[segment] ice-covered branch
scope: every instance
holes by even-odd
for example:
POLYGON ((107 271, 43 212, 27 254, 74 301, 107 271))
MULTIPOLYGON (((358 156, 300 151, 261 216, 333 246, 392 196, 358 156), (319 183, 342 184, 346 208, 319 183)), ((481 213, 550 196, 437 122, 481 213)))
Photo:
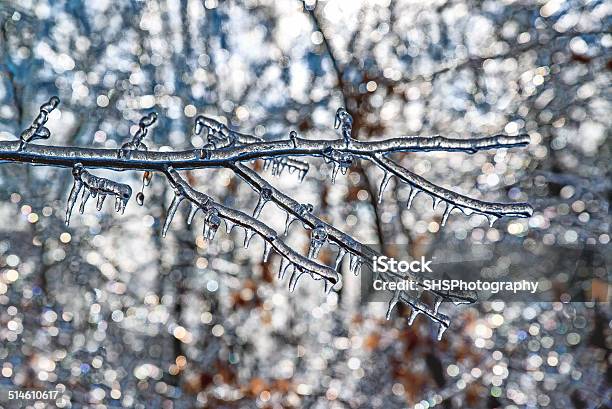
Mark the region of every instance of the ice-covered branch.
POLYGON ((413 173, 400 166, 392 160, 381 155, 377 155, 373 161, 382 168, 388 175, 392 174, 404 182, 410 184, 412 190, 409 196, 408 203, 409 208, 416 196, 419 192, 423 192, 431 196, 434 201, 434 208, 442 201, 446 203, 446 206, 441 223, 444 227, 449 216, 454 209, 460 210, 467 215, 474 213, 478 213, 487 217, 491 226, 499 218, 504 216, 519 217, 530 217, 533 211, 532 207, 527 203, 506 203, 486 202, 471 198, 440 187, 413 173))
MULTIPOLYGON (((324 281, 326 291, 339 281, 338 267, 347 254, 350 272, 358 274, 362 265, 371 265, 377 252, 315 216, 312 205, 299 203, 281 192, 242 162, 264 159, 264 170, 271 166, 273 175, 281 175, 285 169, 296 173, 301 181, 309 170, 309 164, 295 157, 319 157, 332 166, 332 183, 339 172, 345 174, 357 158, 369 161, 384 171, 379 190, 379 202, 392 176, 410 185, 412 190, 407 203, 409 208, 419 191, 433 197, 435 206, 441 202, 446 202, 442 226, 455 207, 466 214, 477 213, 486 216, 491 223, 501 216, 528 217, 533 213, 528 203, 492 203, 470 198, 438 186, 404 168, 389 157, 392 153, 438 151, 473 153, 483 150, 524 146, 529 143, 529 137, 500 135, 471 139, 456 139, 439 136, 429 137, 403 137, 374 141, 360 141, 353 138, 353 119, 345 108, 337 109, 334 127, 341 132, 341 137, 334 139, 301 139, 294 130, 284 139, 268 141, 258 137, 234 131, 216 120, 202 116, 196 117, 193 135, 205 135, 206 144, 201 149, 167 152, 149 150, 143 141, 157 120, 157 115, 153 112, 142 118, 133 137, 118 149, 99 149, 37 145, 28 142, 51 137, 45 125, 51 112, 60 101, 55 96, 40 107, 39 115, 17 140, 0 142, 0 161, 71 167, 74 181, 68 200, 66 215, 66 224, 82 191, 80 209, 82 213, 89 197, 97 197, 97 207, 99 211, 107 195, 115 196, 115 210, 123 211, 132 193, 130 186, 91 174, 86 168, 144 170, 143 188, 137 195, 137 204, 144 204, 144 187, 150 183, 153 170, 162 172, 173 187, 174 195, 161 234, 165 236, 180 204, 185 200, 191 202, 192 208, 188 218, 189 224, 200 210, 204 215, 204 238, 213 239, 223 220, 229 232, 235 224, 245 229, 245 248, 255 234, 261 236, 265 242, 264 259, 274 250, 281 256, 280 279, 290 265, 294 268, 288 285, 292 292, 303 273, 324 281), (259 199, 251 215, 216 202, 209 196, 192 188, 180 175, 178 169, 219 168, 231 169, 257 192, 259 199), (272 202, 287 213, 284 234, 288 234, 293 221, 299 221, 310 233, 310 246, 307 256, 301 255, 288 246, 277 232, 258 219, 267 202, 272 202), (338 248, 334 269, 316 262, 320 249, 329 244, 338 248)), ((438 311, 441 302, 466 303, 476 301, 472 294, 429 291, 422 286, 417 295, 402 290, 394 293, 389 305, 387 317, 399 301, 411 306, 410 325, 420 313, 439 323, 439 338, 449 325, 448 317, 438 311), (422 301, 423 292, 428 294, 432 306, 422 301)), ((412 272, 405 276, 385 273, 378 276, 387 281, 410 279, 420 284, 424 278, 412 272)))
POLYGON ((517 147, 523 146, 529 142, 529 137, 525 135, 515 136, 497 136, 474 139, 452 139, 439 136, 429 137, 413 137, 409 136, 378 141, 361 141, 351 140, 347 146, 343 139, 331 140, 310 140, 297 137, 293 139, 255 142, 247 145, 230 146, 216 149, 196 149, 167 152, 135 150, 129 156, 122 156, 122 149, 109 149, 49 146, 29 144, 20 150, 20 141, 0 141, 0 161, 22 162, 67 167, 72 167, 78 162, 87 167, 96 167, 116 169, 145 169, 162 171, 168 165, 178 170, 217 167, 225 167, 237 161, 281 158, 289 156, 314 156, 325 157, 332 153, 345 153, 366 158, 378 154, 387 154, 396 152, 447 151, 472 153, 482 150, 517 147))
POLYGON ((335 270, 314 261, 297 253, 282 240, 273 229, 257 219, 237 210, 222 205, 216 202, 209 196, 192 188, 180 175, 175 169, 169 168, 165 173, 175 192, 175 196, 168 212, 167 220, 164 226, 165 232, 181 201, 185 199, 192 203, 192 212, 188 218, 192 219, 197 211, 201 210, 205 215, 205 228, 209 232, 204 236, 208 239, 212 239, 219 226, 221 220, 225 221, 229 231, 233 225, 237 225, 245 229, 246 234, 245 246, 253 234, 258 234, 265 242, 264 258, 268 258, 269 248, 273 249, 294 267, 295 282, 302 273, 307 273, 316 278, 321 278, 333 285, 338 282, 339 276, 335 270))
MULTIPOLYGON (((371 266, 373 258, 380 255, 377 251, 361 243, 329 224, 316 217, 308 206, 299 203, 275 188, 258 174, 243 164, 234 164, 231 169, 257 192, 267 192, 268 200, 273 202, 287 213, 285 229, 285 235, 293 221, 297 220, 314 232, 318 229, 325 231, 325 240, 338 247, 335 265, 336 270, 345 256, 349 255, 349 267, 354 274, 358 273, 359 267, 362 263, 371 266)), ((403 291, 396 293, 390 302, 388 316, 399 300, 412 307, 412 311, 409 321, 410 325, 420 312, 440 324, 440 336, 449 325, 448 317, 438 311, 441 301, 448 301, 456 304, 476 302, 476 300, 472 295, 458 292, 446 293, 426 290, 422 293, 429 293, 434 302, 434 306, 432 307, 403 291)), ((392 281, 409 279, 417 283, 422 283, 423 278, 411 272, 406 276, 394 276, 390 274, 384 273, 379 276, 386 281, 392 281)), ((314 248, 311 241, 311 250, 314 248)))

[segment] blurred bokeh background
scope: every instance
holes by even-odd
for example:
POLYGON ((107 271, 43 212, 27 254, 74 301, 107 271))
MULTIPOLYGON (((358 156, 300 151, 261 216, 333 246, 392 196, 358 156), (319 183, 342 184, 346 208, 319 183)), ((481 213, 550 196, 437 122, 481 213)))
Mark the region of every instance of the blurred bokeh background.
MULTIPOLYGON (((446 227, 440 227, 442 209, 432 210, 431 199, 422 196, 407 210, 408 187, 392 181, 381 204, 376 203, 381 171, 362 161, 331 185, 329 168, 316 158, 303 184, 293 174, 275 178, 254 164, 272 184, 302 203, 313 203, 316 214, 363 242, 402 248, 409 257, 443 254, 446 249, 486 242, 502 254, 501 269, 515 262, 510 251, 518 246, 535 253, 554 247, 576 256, 576 268, 598 277, 589 288, 572 289, 562 278, 554 284, 565 288, 559 302, 488 302, 465 306, 442 305, 453 324, 438 343, 431 323, 421 316, 410 328, 402 307, 386 322, 384 305, 360 303, 358 279, 345 272, 342 288, 325 296, 319 283, 303 280, 294 294, 276 276, 278 257, 263 264, 261 240, 242 248, 243 232, 219 232, 212 244, 203 241, 201 220, 187 228, 185 207, 164 240, 159 233, 172 193, 162 176, 156 175, 141 207, 131 201, 124 216, 92 205, 67 228, 62 220, 71 179, 70 170, 7 164, 0 165, 0 390, 48 388, 62 391, 57 407, 390 408, 519 408, 595 408, 610 405, 610 322, 608 261, 610 254, 610 161, 612 6, 609 1, 522 0, 230 1, 205 0, 97 1, 69 0, 0 0, 0 139, 12 139, 30 124, 42 102, 57 94, 62 102, 47 124, 53 134, 48 144, 116 148, 131 137, 141 116, 155 110, 160 122, 147 139, 148 148, 167 150, 201 147, 205 141, 191 132, 196 114, 213 116, 237 130, 266 138, 284 137, 294 128, 302 137, 337 138, 332 126, 336 108, 345 105, 354 117, 353 134, 359 139, 412 135, 476 136, 528 133, 533 141, 527 148, 473 154, 408 153, 395 156, 402 165, 440 185, 477 198, 498 201, 529 201, 536 210, 529 219, 501 219, 491 229, 483 217, 452 214, 446 227)), ((227 169, 186 172, 191 184, 226 204, 250 212, 257 195, 227 169)), ((140 190, 142 173, 95 171, 140 190)), ((295 224, 288 240, 307 253, 309 232, 295 224)), ((284 214, 268 204, 261 218, 281 232, 284 214)), ((321 260, 331 264, 332 253, 323 251, 321 260)))

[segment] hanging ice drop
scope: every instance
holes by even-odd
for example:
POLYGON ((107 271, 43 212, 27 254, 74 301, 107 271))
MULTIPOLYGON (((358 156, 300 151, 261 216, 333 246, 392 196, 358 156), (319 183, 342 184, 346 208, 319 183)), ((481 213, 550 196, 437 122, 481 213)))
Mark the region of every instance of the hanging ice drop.
POLYGON ((142 192, 138 192, 136 196, 136 201, 138 205, 143 206, 145 197, 143 192, 141 191, 142 192))

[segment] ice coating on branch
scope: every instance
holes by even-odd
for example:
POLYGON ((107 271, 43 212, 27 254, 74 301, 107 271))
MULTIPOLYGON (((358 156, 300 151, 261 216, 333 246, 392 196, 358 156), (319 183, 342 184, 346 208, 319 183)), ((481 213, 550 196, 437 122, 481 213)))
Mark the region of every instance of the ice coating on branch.
POLYGON ((195 118, 194 135, 200 135, 205 128, 207 131, 207 142, 211 145, 213 149, 217 149, 234 145, 237 139, 227 126, 220 122, 214 119, 200 115, 195 118))
POLYGON ((144 138, 148 135, 149 131, 157 121, 157 115, 154 111, 140 118, 138 129, 132 138, 132 140, 123 144, 120 150, 120 157, 125 157, 129 158, 130 152, 134 150, 148 150, 148 147, 142 142, 144 138))
MULTIPOLYGON (((436 150, 474 152, 484 149, 515 146, 529 142, 527 138, 498 136, 471 140, 450 139, 441 137, 403 137, 371 142, 363 142, 352 139, 352 118, 344 108, 336 112, 335 127, 341 129, 342 138, 334 141, 299 139, 295 131, 290 132, 288 140, 264 141, 260 138, 235 132, 219 122, 202 116, 196 118, 194 133, 201 134, 206 128, 207 144, 205 149, 164 154, 163 159, 170 165, 176 163, 178 167, 186 169, 185 160, 197 159, 191 163, 199 167, 207 167, 210 159, 215 166, 236 168, 244 160, 267 159, 263 167, 272 167, 273 175, 281 175, 286 169, 290 173, 298 172, 302 180, 308 169, 308 164, 292 158, 292 154, 304 156, 323 156, 327 163, 333 163, 332 180, 341 171, 345 174, 356 157, 369 160, 379 166, 384 173, 379 189, 379 202, 392 175, 411 186, 410 205, 419 191, 433 197, 434 208, 442 201, 446 203, 445 213, 442 218, 443 225, 455 206, 467 214, 471 212, 486 215, 491 223, 498 217, 505 215, 525 217, 530 211, 530 207, 519 204, 484 203, 457 194, 453 195, 402 168, 385 155, 395 151, 421 151, 436 150)), ((329 285, 337 280, 328 267, 313 262, 326 240, 340 246, 335 267, 337 271, 347 250, 350 255, 350 270, 356 274, 362 262, 369 262, 372 250, 350 239, 331 226, 319 225, 320 220, 312 215, 312 207, 285 200, 281 194, 274 189, 266 191, 260 182, 256 184, 256 190, 261 192, 252 217, 215 203, 204 205, 211 199, 199 192, 191 190, 180 177, 169 172, 165 172, 173 184, 181 186, 176 201, 187 199, 194 205, 187 221, 191 222, 199 208, 205 216, 204 238, 212 239, 222 219, 229 229, 235 223, 245 229, 245 246, 254 233, 264 238, 264 260, 274 248, 294 271, 289 285, 292 291, 302 273, 325 278, 326 289, 332 289, 329 285), (269 228, 257 219, 268 200, 272 200, 291 213, 287 218, 287 231, 292 221, 297 218, 312 232, 308 258, 297 253, 280 240, 276 242, 271 238, 275 232, 270 232, 269 228)), ((436 301, 433 311, 410 294, 394 295, 396 303, 402 301, 414 307, 415 314, 422 313, 441 324, 439 331, 443 332, 448 325, 437 310, 439 306, 436 301)), ((147 162, 151 161, 151 169, 163 171, 155 160, 158 152, 138 153, 138 166, 147 169, 147 162)), ((143 120, 130 148, 146 148, 142 141, 153 121, 143 120)), ((90 197, 96 197, 100 207, 106 196, 98 191, 87 190, 82 197, 82 208, 90 197)), ((111 166, 104 161, 109 159, 84 157, 86 161, 102 160, 103 166, 111 166)), ((120 161, 120 168, 131 169, 132 164, 127 161, 120 161)), ((170 212, 164 230, 164 234, 176 210, 170 212)), ((38 136, 43 138, 49 134, 43 126, 38 136)), ((137 198, 138 203, 144 203, 143 188, 137 198)), ((83 187, 75 183, 74 189, 76 197, 83 187)), ((171 205, 171 210, 176 207, 179 203, 171 205)), ((389 315, 395 304, 389 307, 389 315)))
POLYGON ((69 226, 70 217, 77 200, 79 192, 83 191, 79 212, 83 213, 85 205, 90 197, 99 197, 96 206, 100 211, 104 200, 107 195, 115 196, 115 210, 123 213, 132 193, 130 185, 120 183, 104 178, 93 175, 84 169, 82 165, 79 163, 72 168, 73 180, 73 185, 70 192, 67 204, 66 217, 65 223, 69 226))
POLYGON ((422 191, 433 198, 435 204, 436 200, 447 202, 446 218, 443 217, 444 223, 453 208, 459 208, 464 214, 477 213, 482 214, 488 218, 490 222, 494 221, 503 216, 518 217, 530 217, 533 213, 533 208, 527 203, 506 203, 486 202, 468 197, 441 187, 434 184, 402 167, 388 158, 377 154, 372 161, 378 165, 384 170, 392 173, 401 181, 407 183, 411 186, 411 192, 408 201, 409 208, 417 193, 422 191))
POLYGON ((316 227, 316 228, 312 230, 311 235, 309 251, 308 256, 309 259, 317 258, 321 248, 325 243, 327 239, 328 235, 327 231, 324 225, 320 225, 316 227))
POLYGON ((352 129, 353 119, 351 115, 344 107, 340 107, 336 112, 334 126, 335 129, 341 128, 342 135, 346 145, 349 144, 352 137, 352 129))
POLYGON ((380 204, 382 201, 384 191, 390 180, 392 176, 393 175, 388 172, 384 172, 383 178, 379 187, 378 196, 378 203, 380 204))
POLYGON ((49 114, 59 105, 60 101, 57 96, 53 96, 45 103, 40 106, 38 115, 33 121, 30 127, 29 127, 20 134, 20 138, 21 142, 19 148, 21 150, 30 142, 34 140, 47 139, 50 137, 50 130, 44 126, 48 120, 49 114))

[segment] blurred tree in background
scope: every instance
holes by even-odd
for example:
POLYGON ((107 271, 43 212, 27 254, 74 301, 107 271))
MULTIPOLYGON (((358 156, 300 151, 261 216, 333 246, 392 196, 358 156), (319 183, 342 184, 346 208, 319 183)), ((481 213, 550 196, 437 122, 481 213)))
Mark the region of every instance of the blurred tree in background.
MULTIPOLYGON (((330 184, 331 168, 315 166, 301 185, 294 176, 270 180, 301 203, 313 203, 320 217, 362 241, 404 251, 415 258, 479 243, 491 243, 502 252, 516 245, 531 249, 555 246, 609 259, 611 9, 606 1, 283 1, 43 1, 0 2, 0 138, 7 139, 27 128, 42 102, 57 94, 63 102, 47 125, 54 135, 49 144, 118 148, 132 135, 141 116, 155 109, 160 117, 148 140, 150 148, 173 150, 202 147, 205 141, 191 131, 197 114, 213 116, 236 129, 262 137, 278 137, 295 128, 302 137, 332 138, 335 108, 345 105, 354 117, 353 134, 357 139, 405 135, 439 135, 458 137, 528 133, 533 141, 527 149, 461 155, 446 153, 401 153, 399 163, 439 184, 484 200, 529 201, 537 211, 528 219, 500 221, 491 229, 482 217, 453 216, 441 229, 441 209, 432 210, 430 198, 418 197, 410 210, 405 207, 410 189, 392 181, 381 205, 376 193, 382 172, 364 162, 330 184)), ((306 281, 292 294, 275 278, 278 260, 261 263, 261 241, 244 250, 237 234, 220 234, 211 244, 203 240, 201 225, 189 230, 178 217, 165 240, 159 232, 172 193, 156 177, 146 190, 143 208, 131 203, 124 216, 88 210, 67 229, 62 218, 72 176, 67 170, 6 164, 0 167, 0 389, 56 388, 63 392, 59 407, 421 407, 604 407, 609 400, 610 304, 569 302, 487 303, 445 310, 454 320, 440 344, 426 319, 408 328, 402 309, 391 321, 384 321, 384 307, 359 304, 359 281, 346 273, 342 290, 323 296, 318 285, 306 281)), ((226 204, 249 211, 256 202, 255 193, 226 170, 188 171, 189 183, 226 204)), ((609 301, 605 263, 601 281, 594 280, 587 299, 609 301)), ((298 229, 289 236, 296 249, 307 251, 309 237, 298 229)), ((269 208, 263 218, 280 232, 285 217, 269 208)), ((139 174, 123 171, 119 179, 140 190, 139 174)), ((581 294, 565 294, 570 302, 581 294)))

